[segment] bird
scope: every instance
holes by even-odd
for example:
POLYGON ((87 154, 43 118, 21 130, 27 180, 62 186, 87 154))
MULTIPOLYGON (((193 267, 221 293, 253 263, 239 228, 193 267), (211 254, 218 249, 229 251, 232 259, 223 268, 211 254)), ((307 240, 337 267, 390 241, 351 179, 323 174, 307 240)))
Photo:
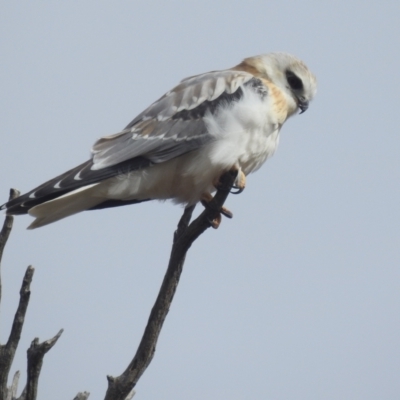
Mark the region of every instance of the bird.
MULTIPOLYGON (((287 119, 297 113, 303 114, 316 94, 317 82, 315 77, 301 60, 290 54, 279 52, 248 57, 232 68, 208 72, 186 78, 143 111, 118 133, 102 137, 94 143, 89 160, 22 195, 3 204, 0 208, 8 215, 28 214, 36 218, 27 229, 38 228, 85 210, 93 210, 139 203, 151 200, 171 200, 175 203, 191 206, 201 202, 205 207, 209 203, 222 175, 228 171, 234 171, 237 175, 234 185, 240 192, 246 187, 246 175, 259 169, 268 158, 273 155, 278 145, 281 127, 287 119)), ((229 209, 221 208, 221 214, 231 216, 229 209)), ((212 224, 216 229, 221 221, 220 216, 212 224)))

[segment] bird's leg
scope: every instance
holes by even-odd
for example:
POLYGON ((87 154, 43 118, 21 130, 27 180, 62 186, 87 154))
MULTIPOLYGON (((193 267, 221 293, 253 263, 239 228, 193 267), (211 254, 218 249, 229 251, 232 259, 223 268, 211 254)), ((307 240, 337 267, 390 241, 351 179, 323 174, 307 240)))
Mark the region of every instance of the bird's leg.
MULTIPOLYGON (((221 214, 229 218, 232 218, 233 216, 232 212, 225 207, 223 206, 218 210, 214 211, 218 211, 218 215, 213 219, 209 221, 210 225, 216 230, 219 226, 221 222, 221 214)), ((208 192, 207 192, 202 195, 201 202, 204 207, 213 209, 212 204, 213 196, 208 192)))
MULTIPOLYGON (((246 176, 238 165, 234 165, 230 170, 232 172, 237 172, 237 176, 235 180, 234 184, 231 189, 238 189, 235 191, 230 190, 230 193, 235 194, 239 194, 245 189, 246 181, 246 176)), ((220 189, 221 189, 220 185, 220 182, 219 177, 218 179, 214 180, 213 184, 215 188, 220 189)))

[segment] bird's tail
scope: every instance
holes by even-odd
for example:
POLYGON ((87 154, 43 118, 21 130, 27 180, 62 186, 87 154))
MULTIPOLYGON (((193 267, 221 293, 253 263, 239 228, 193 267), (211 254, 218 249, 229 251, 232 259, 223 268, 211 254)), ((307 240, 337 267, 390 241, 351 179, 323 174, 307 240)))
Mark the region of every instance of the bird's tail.
POLYGON ((28 228, 29 229, 34 229, 46 225, 82 211, 90 209, 96 206, 104 201, 104 199, 100 197, 96 197, 94 193, 98 184, 92 184, 75 190, 57 198, 43 203, 33 207, 34 208, 29 209, 28 214, 36 218, 28 228))
POLYGON ((43 226, 76 213, 86 210, 90 210, 127 205, 149 200, 150 199, 132 200, 115 200, 102 197, 95 193, 98 184, 110 178, 121 175, 150 166, 152 162, 142 157, 136 157, 102 169, 92 169, 94 161, 90 160, 50 180, 30 191, 0 206, 0 210, 6 210, 6 215, 18 215, 29 214, 37 218, 27 229, 32 229, 43 226))

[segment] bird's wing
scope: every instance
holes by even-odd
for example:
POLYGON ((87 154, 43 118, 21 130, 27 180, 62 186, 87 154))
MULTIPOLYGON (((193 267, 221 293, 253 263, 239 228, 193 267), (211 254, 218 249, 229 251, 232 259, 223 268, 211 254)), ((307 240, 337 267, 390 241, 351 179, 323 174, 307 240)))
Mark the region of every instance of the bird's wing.
POLYGON ((213 139, 212 135, 208 132, 202 117, 208 112, 213 113, 219 106, 239 99, 244 94, 240 87, 253 79, 258 81, 252 74, 242 71, 226 70, 211 72, 184 79, 180 84, 156 101, 134 119, 122 132, 99 139, 93 146, 93 163, 92 170, 107 168, 136 157, 143 157, 154 163, 158 163, 166 161, 198 148, 213 139))

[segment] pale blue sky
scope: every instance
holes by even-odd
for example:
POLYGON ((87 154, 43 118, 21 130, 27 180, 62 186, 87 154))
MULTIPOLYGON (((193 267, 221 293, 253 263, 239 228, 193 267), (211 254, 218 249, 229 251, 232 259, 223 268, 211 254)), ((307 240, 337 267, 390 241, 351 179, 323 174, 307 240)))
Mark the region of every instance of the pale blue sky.
MULTIPOLYGON (((400 249, 400 198, 399 71, 400 3, 396 1, 348 2, 284 1, 205 1, 67 1, 2 2, 0 6, 0 134, 0 184, 4 202, 11 186, 26 191, 87 159, 92 143, 100 136, 117 132, 146 107, 184 77, 237 64, 245 57, 272 51, 288 51, 303 59, 318 78, 319 92, 307 112, 290 120, 283 128, 278 152, 262 169, 248 179, 247 189, 240 195, 228 197, 227 206, 235 213, 232 220, 224 219, 219 231, 207 231, 190 250, 178 291, 164 326, 153 362, 139 382, 135 399, 182 399, 355 400, 398 399, 400 391, 400 249)), ((182 209, 167 202, 83 213, 35 231, 25 230, 31 218, 18 217, 2 263, 3 293, 1 312, 1 340, 7 337, 18 298, 18 292, 25 268, 30 264, 36 267, 27 319, 13 370, 26 368, 25 352, 34 336, 44 341, 64 327, 64 334, 45 359, 39 390, 40 399, 72 399, 78 391, 91 391, 91 400, 104 397, 107 374, 119 375, 129 362, 138 344, 167 265, 172 236, 182 209)))

